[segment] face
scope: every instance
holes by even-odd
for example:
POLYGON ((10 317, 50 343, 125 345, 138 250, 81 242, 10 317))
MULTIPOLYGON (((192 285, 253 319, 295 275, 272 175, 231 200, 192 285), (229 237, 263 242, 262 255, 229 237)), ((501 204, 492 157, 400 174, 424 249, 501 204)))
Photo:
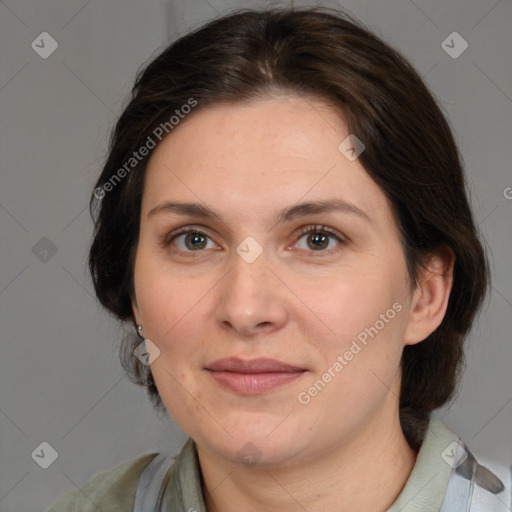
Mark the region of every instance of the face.
POLYGON ((134 313, 146 336, 161 352, 150 366, 157 386, 170 415, 201 447, 235 462, 247 455, 259 458, 261 463, 290 463, 328 452, 389 414, 397 415, 400 374, 400 360, 410 316, 410 287, 398 229, 386 197, 357 160, 348 159, 338 146, 350 134, 340 114, 327 104, 294 96, 281 96, 244 104, 220 105, 190 114, 155 150, 147 166, 134 275, 135 284, 134 313))

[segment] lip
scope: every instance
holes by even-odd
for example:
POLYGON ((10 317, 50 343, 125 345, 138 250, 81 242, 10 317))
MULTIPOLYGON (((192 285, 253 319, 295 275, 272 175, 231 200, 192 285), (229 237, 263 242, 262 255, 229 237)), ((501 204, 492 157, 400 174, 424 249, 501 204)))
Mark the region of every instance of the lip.
POLYGON ((299 378, 306 370, 277 360, 265 358, 261 358, 250 360, 244 360, 237 358, 223 358, 215 361, 204 367, 217 382, 224 387, 239 394, 248 395, 253 395, 262 394, 293 381, 299 378))
POLYGON ((217 360, 207 365, 205 369, 213 371, 224 371, 249 374, 267 373, 276 372, 297 372, 304 371, 304 369, 273 359, 265 358, 260 358, 249 360, 245 360, 234 357, 217 360))

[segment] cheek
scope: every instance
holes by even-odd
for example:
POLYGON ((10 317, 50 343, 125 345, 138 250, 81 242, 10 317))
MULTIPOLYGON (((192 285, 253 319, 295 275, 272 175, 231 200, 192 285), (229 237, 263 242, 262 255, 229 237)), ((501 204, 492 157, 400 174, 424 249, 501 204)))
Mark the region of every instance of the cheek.
MULTIPOLYGON (((377 275, 371 276, 362 273, 349 279, 344 280, 342 285, 333 286, 319 314, 330 327, 329 336, 315 338, 313 350, 321 354, 320 362, 308 385, 315 387, 311 391, 323 396, 314 399, 319 413, 333 404, 343 403, 346 407, 341 407, 339 414, 346 414, 347 410, 352 410, 355 415, 364 415, 370 409, 378 404, 394 385, 401 358, 407 307, 404 298, 405 281, 400 280, 400 273, 382 272, 377 275)), ((308 394, 308 387, 303 390, 308 394)))
POLYGON ((192 326, 197 323, 197 316, 201 310, 201 303, 211 287, 204 279, 185 278, 175 275, 170 269, 162 268, 161 263, 142 254, 135 264, 135 286, 137 297, 137 302, 145 327, 144 331, 147 337, 158 343, 168 345, 167 340, 180 338, 181 340, 190 338, 192 326))
POLYGON ((373 275, 360 272, 348 277, 344 276, 335 284, 325 288, 323 293, 315 292, 310 296, 320 318, 324 319, 334 340, 333 344, 343 344, 358 337, 362 342, 372 334, 397 333, 405 310, 403 289, 398 275, 391 272, 383 272, 373 275))
POLYGON ((328 414, 332 424, 341 424, 364 417, 371 411, 375 410, 394 386, 403 348, 403 319, 406 310, 401 301, 395 299, 398 292, 388 291, 379 295, 372 286, 367 290, 364 286, 350 290, 345 289, 337 294, 337 300, 332 300, 328 307, 328 311, 324 310, 330 326, 336 335, 315 338, 313 352, 321 355, 314 372, 301 390, 303 400, 310 400, 317 415, 328 414))

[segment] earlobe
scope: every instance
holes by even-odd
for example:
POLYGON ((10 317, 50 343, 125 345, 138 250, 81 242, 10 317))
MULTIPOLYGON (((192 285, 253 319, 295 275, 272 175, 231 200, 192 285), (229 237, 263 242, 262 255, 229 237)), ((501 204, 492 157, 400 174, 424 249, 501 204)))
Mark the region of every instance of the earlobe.
POLYGON ((412 295, 409 323, 404 338, 404 344, 409 345, 419 343, 429 336, 441 323, 447 310, 449 298, 453 283, 453 272, 455 260, 455 256, 451 248, 443 245, 436 249, 429 258, 426 268, 422 269, 418 284, 412 295))

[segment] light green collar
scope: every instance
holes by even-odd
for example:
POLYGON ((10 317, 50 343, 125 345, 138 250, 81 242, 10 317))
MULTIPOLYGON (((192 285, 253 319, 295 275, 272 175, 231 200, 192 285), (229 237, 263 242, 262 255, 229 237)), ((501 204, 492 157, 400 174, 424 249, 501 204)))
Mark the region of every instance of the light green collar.
POLYGON ((402 491, 394 503, 386 512, 407 512, 430 511, 435 512, 439 511, 443 501, 451 474, 451 466, 448 458, 451 444, 458 441, 458 436, 449 430, 432 412, 428 427, 414 467, 402 491))

